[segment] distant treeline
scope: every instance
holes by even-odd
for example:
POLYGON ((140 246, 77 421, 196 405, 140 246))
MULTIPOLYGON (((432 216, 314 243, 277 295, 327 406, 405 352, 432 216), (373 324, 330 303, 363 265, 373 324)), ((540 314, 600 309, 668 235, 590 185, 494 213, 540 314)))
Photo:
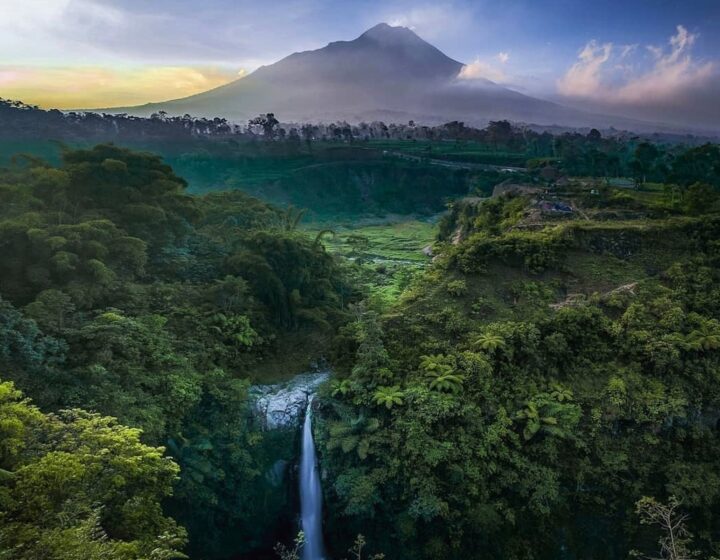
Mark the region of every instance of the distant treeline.
MULTIPOLYGON (((633 178, 636 187, 647 183, 663 183, 683 188, 698 183, 720 189, 720 147, 697 137, 638 136, 623 132, 592 129, 555 134, 503 121, 492 121, 482 130, 457 121, 429 127, 411 121, 405 124, 376 122, 368 123, 282 124, 276 115, 267 112, 238 125, 221 118, 210 119, 168 115, 161 111, 146 118, 85 112, 47 111, 18 102, 0 100, 0 140, 5 142, 5 156, 24 151, 52 159, 47 146, 55 139, 71 148, 106 141, 161 154, 187 178, 194 193, 239 188, 274 203, 299 205, 321 214, 350 208, 367 212, 437 212, 443 208, 445 198, 473 191, 488 194, 494 185, 506 178, 477 168, 476 164, 525 167, 535 181, 553 180, 566 176, 633 178), (452 161, 454 168, 436 166, 437 160, 452 161)), ((527 181, 529 176, 514 174, 513 181, 527 181)))
MULTIPOLYGON (((475 141, 495 146, 502 145, 511 149, 526 150, 528 146, 550 145, 555 138, 582 136, 594 136, 600 134, 597 130, 574 132, 559 128, 553 134, 545 127, 522 124, 512 124, 506 120, 492 121, 484 128, 469 127, 459 120, 436 126, 426 126, 411 120, 406 123, 364 122, 353 124, 343 121, 332 123, 282 123, 274 113, 262 114, 243 123, 231 122, 224 118, 201 118, 190 115, 172 116, 163 111, 142 118, 124 113, 112 114, 103 112, 46 110, 22 102, 0 98, 0 138, 43 138, 99 140, 160 138, 165 139, 185 139, 195 137, 215 137, 254 140, 304 142, 320 141, 397 140, 458 140, 475 141)), ((697 145, 711 139, 691 135, 669 134, 654 134, 643 138, 650 141, 697 145)), ((621 142, 637 137, 634 133, 610 128, 605 134, 621 142)))

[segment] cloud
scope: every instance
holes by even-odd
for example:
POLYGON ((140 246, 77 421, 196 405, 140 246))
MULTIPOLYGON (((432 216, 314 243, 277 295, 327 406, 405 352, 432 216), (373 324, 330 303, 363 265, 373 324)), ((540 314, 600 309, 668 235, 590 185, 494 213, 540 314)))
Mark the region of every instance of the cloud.
POLYGON ((32 2, 25 0, 4 0, 0 5, 0 29, 3 33, 7 33, 27 30, 38 29, 44 30, 60 17, 70 4, 70 0, 36 0, 32 2))
POLYGON ((641 50, 637 44, 621 45, 591 41, 578 53, 578 59, 556 83, 560 101, 596 111, 623 115, 629 117, 686 126, 690 125, 703 130, 720 130, 720 112, 717 108, 717 100, 720 96, 720 61, 698 59, 692 51, 699 35, 691 32, 680 24, 665 45, 647 45, 641 50))
POLYGON ((439 2, 425 5, 417 5, 402 11, 389 10, 383 11, 373 17, 379 21, 385 21, 391 25, 407 27, 411 29, 427 40, 435 40, 442 37, 455 36, 470 32, 473 20, 470 12, 454 2, 439 2))
POLYGON ((16 64, 51 65, 83 64, 90 65, 145 64, 174 66, 189 65, 218 65, 256 67, 288 54, 288 45, 298 49, 318 47, 313 38, 322 21, 312 19, 319 8, 321 0, 286 0, 268 3, 259 11, 256 2, 245 0, 205 0, 200 3, 188 0, 35 0, 0 0, 0 50, 3 62, 11 61, 16 64))
POLYGON ((671 36, 669 53, 663 50, 655 51, 655 65, 651 70, 624 84, 614 92, 614 97, 620 101, 632 103, 654 101, 669 101, 677 98, 690 90, 708 85, 716 70, 713 62, 700 62, 693 60, 690 50, 698 35, 690 34, 683 26, 677 26, 677 35, 671 36))
POLYGON ((691 49, 699 35, 691 33, 682 25, 678 25, 676 32, 670 39, 666 48, 650 45, 646 47, 652 58, 652 65, 639 70, 638 66, 619 63, 632 55, 636 50, 635 45, 616 46, 611 43, 599 44, 595 41, 590 42, 579 52, 578 59, 558 82, 558 91, 563 96, 598 100, 606 103, 629 104, 669 103, 679 100, 690 91, 706 87, 716 76, 716 64, 711 61, 704 62, 693 59, 691 49), (616 74, 618 70, 622 71, 621 75, 616 74))
POLYGON ((591 97, 600 92, 603 66, 610 58, 613 47, 612 43, 599 44, 594 40, 586 44, 579 54, 578 60, 558 82, 558 89, 561 94, 569 96, 591 97))
POLYGON ((95 0, 3 0, 0 4, 0 49, 5 59, 24 60, 43 60, 56 59, 77 53, 85 55, 95 50, 83 37, 92 35, 93 30, 100 28, 109 29, 120 28, 128 25, 128 14, 112 6, 99 3, 95 0))
POLYGON ((635 52, 637 50, 638 46, 637 44, 628 44, 630 45, 625 45, 621 47, 620 46, 620 50, 619 59, 623 59, 635 52))
POLYGON ((507 81, 507 76, 503 68, 501 68, 489 62, 483 60, 478 57, 471 63, 464 65, 459 74, 458 78, 462 80, 480 80, 484 79, 502 83, 507 81))
POLYGON ((500 83, 507 83, 511 80, 503 67, 508 63, 510 56, 508 52, 501 51, 494 56, 492 61, 488 61, 478 57, 472 62, 463 66, 458 78, 462 80, 489 80, 500 83), (496 65, 497 61, 501 66, 496 65))
POLYGON ((75 109, 134 105, 154 101, 161 101, 188 96, 219 86, 244 75, 244 70, 239 72, 216 68, 188 67, 136 67, 110 70, 102 67, 66 67, 42 68, 0 66, 0 92, 4 98, 17 99, 46 108, 75 109))

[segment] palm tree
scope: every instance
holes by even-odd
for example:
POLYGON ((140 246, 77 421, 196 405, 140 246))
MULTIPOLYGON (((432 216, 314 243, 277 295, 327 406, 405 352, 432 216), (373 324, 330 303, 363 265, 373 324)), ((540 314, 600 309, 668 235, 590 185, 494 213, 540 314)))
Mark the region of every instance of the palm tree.
POLYGON ((342 380, 333 380, 331 387, 331 395, 336 398, 339 395, 346 396, 352 389, 352 383, 350 379, 344 379, 342 380))
POLYGON ((574 396, 573 392, 569 389, 558 383, 554 383, 550 385, 551 390, 550 393, 550 397, 554 400, 558 402, 563 402, 572 401, 574 396))
POLYGON ((479 347, 482 350, 488 352, 493 352, 499 348, 503 348, 505 345, 505 340, 500 336, 495 334, 489 333, 484 333, 475 341, 475 345, 479 347))
POLYGON ((283 221, 283 229, 286 231, 295 231, 306 212, 306 209, 301 209, 297 208, 292 205, 289 205, 286 210, 282 217, 283 221))
POLYGON ((706 351, 720 349, 720 331, 716 321, 705 321, 695 330, 688 335, 686 339, 688 347, 692 349, 706 351))
POLYGON ((457 393, 462 389, 462 385, 464 381, 464 376, 455 372, 455 364, 453 358, 441 354, 436 355, 426 355, 421 357, 421 362, 420 367, 425 373, 426 377, 430 378, 430 389, 445 392, 457 393))
POLYGON ((384 405, 387 409, 391 409, 394 405, 402 406, 403 402, 404 394, 397 385, 392 386, 383 386, 378 388, 374 394, 373 399, 376 404, 380 406, 384 405))
POLYGON ((461 391, 464 380, 464 376, 453 372, 439 374, 433 373, 427 375, 432 378, 429 386, 431 390, 436 390, 442 392, 457 393, 461 391))
POLYGON ((561 438, 572 437, 572 427, 576 425, 579 420, 581 413, 580 407, 568 401, 572 400, 572 393, 567 389, 558 386, 551 394, 541 393, 532 399, 526 402, 525 408, 515 414, 515 420, 524 422, 523 436, 526 441, 531 439, 540 432, 561 438))
POLYGON ((523 436, 526 441, 531 439, 542 429, 546 427, 551 428, 556 426, 558 422, 556 417, 550 416, 545 416, 544 407, 540 407, 533 401, 529 401, 523 411, 519 411, 515 418, 521 421, 525 421, 525 426, 523 430, 523 436))
POLYGON ((425 355, 421 356, 420 369, 429 375, 438 375, 446 373, 452 373, 454 368, 447 356, 440 354, 435 355, 425 355))
POLYGON ((363 414, 348 421, 339 421, 330 423, 329 428, 329 437, 326 445, 328 452, 339 447, 345 454, 355 450, 359 458, 363 460, 367 457, 371 445, 373 434, 378 430, 380 423, 377 418, 373 418, 367 419, 363 414))
POLYGON ((336 232, 330 229, 325 229, 318 232, 313 243, 313 247, 316 248, 320 246, 325 236, 329 236, 334 239, 336 232))

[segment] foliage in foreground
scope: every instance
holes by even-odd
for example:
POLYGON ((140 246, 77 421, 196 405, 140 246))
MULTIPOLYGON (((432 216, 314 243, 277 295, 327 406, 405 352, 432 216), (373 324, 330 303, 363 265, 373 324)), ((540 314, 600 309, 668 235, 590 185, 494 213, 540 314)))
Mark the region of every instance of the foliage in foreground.
POLYGON ((186 557, 181 552, 187 540, 185 531, 162 512, 161 501, 170 496, 179 471, 177 464, 164 455, 164 448, 148 446, 140 442, 141 430, 119 425, 115 419, 78 410, 65 410, 55 414, 43 414, 8 382, 0 382, 0 558, 19 560, 61 560, 79 558, 90 560, 128 560, 140 558, 159 560, 186 557))
MULTIPOLYGON (((302 552, 302 548, 305 543, 304 533, 300 531, 294 540, 292 546, 288 546, 281 543, 277 543, 274 549, 280 560, 300 560, 302 552)), ((353 560, 362 560, 364 551, 367 544, 365 537, 359 533, 348 552, 353 560)), ((386 557, 381 552, 367 556, 368 560, 382 560, 386 557)))

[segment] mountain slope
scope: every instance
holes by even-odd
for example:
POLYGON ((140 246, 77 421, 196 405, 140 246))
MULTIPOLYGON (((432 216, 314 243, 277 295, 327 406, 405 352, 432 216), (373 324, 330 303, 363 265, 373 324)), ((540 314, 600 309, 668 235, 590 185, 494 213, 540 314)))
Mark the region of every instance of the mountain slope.
POLYGON ((384 23, 371 28, 355 40, 334 42, 321 49, 293 54, 271 65, 262 67, 248 76, 207 92, 177 100, 115 110, 143 116, 162 110, 172 115, 189 113, 196 116, 221 116, 234 120, 245 120, 260 113, 275 112, 283 121, 328 121, 342 119, 353 121, 385 119, 392 120, 414 119, 421 122, 434 123, 457 119, 473 124, 481 124, 492 119, 499 119, 571 126, 593 126, 624 125, 617 118, 594 115, 524 95, 485 79, 468 81, 457 79, 463 64, 448 57, 407 28, 390 26, 384 23))

